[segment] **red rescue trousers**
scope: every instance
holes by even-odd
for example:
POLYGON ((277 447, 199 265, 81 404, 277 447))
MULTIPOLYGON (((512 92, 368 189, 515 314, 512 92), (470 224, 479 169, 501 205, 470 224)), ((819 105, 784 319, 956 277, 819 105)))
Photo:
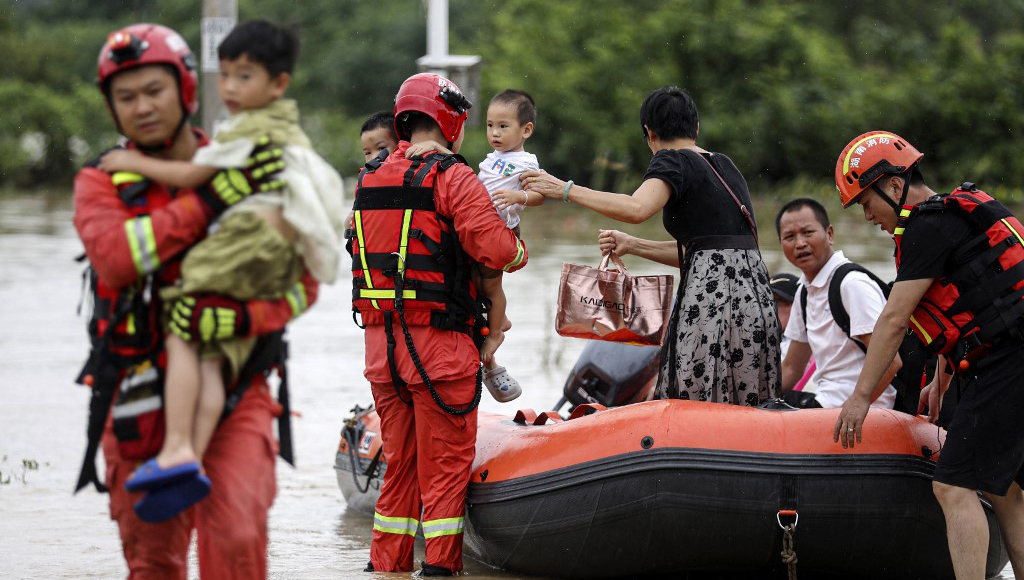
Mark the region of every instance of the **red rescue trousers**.
POLYGON ((106 484, 109 488, 111 517, 118 525, 130 580, 186 580, 188 567, 187 555, 192 527, 197 530, 198 557, 200 577, 206 580, 265 579, 267 572, 267 516, 276 494, 275 459, 277 446, 272 429, 272 419, 281 413, 281 407, 269 394, 265 384, 253 385, 243 396, 237 407, 217 428, 203 458, 203 466, 212 483, 211 494, 195 506, 166 522, 155 524, 141 522, 132 507, 144 494, 126 492, 124 483, 138 463, 120 458, 109 418, 102 442, 107 468, 106 484))
MULTIPOLYGON (((371 555, 371 561, 376 571, 404 572, 413 570, 413 547, 417 526, 421 523, 426 543, 426 563, 461 572, 465 501, 474 458, 477 426, 477 410, 460 416, 448 414, 437 405, 423 384, 410 384, 403 394, 407 399, 411 394, 412 406, 400 400, 392 384, 372 383, 372 393, 381 424, 384 457, 387 463, 383 486, 375 509, 371 555)), ((472 400, 476 388, 475 375, 463 379, 431 383, 444 401, 454 407, 462 407, 472 400)))

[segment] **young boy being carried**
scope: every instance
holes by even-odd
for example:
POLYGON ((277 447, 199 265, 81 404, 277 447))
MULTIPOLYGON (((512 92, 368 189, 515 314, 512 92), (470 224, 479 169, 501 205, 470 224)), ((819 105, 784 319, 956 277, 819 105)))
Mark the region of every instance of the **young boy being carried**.
MULTIPOLYGON (((242 300, 279 298, 287 294, 307 268, 318 281, 330 283, 336 278, 341 252, 343 188, 339 174, 312 150, 309 140, 299 126, 296 102, 281 98, 289 85, 298 49, 296 35, 264 20, 249 20, 232 29, 217 50, 220 61, 219 94, 232 115, 209 144, 198 150, 191 163, 161 160, 128 150, 116 150, 105 155, 99 167, 106 171, 130 171, 172 186, 191 187, 208 181, 220 167, 242 167, 258 144, 283 148, 284 169, 281 173, 283 190, 251 195, 225 212, 207 238, 193 247, 182 262, 181 288, 170 288, 172 294, 216 293, 242 300)), ((129 491, 151 491, 194 477, 198 491, 176 508, 183 509, 204 497, 210 485, 199 464, 225 406, 226 385, 236 380, 255 343, 254 338, 218 342, 214 332, 212 337, 180 337, 170 333, 166 341, 168 364, 165 394, 166 438, 159 454, 142 465, 125 484, 129 491)))
MULTIPOLYGON (((487 110, 486 132, 488 141, 495 148, 480 164, 479 178, 486 188, 499 215, 509 228, 520 238, 520 212, 524 207, 543 205, 544 197, 537 193, 523 191, 519 185, 519 174, 524 171, 540 169, 536 156, 524 150, 525 141, 533 134, 536 121, 536 107, 533 98, 523 90, 507 89, 492 97, 487 110)), ((481 349, 481 357, 485 366, 484 380, 491 394, 500 402, 510 401, 518 397, 522 386, 495 360, 495 353, 504 339, 504 332, 512 326, 506 318, 507 299, 502 286, 502 271, 481 266, 475 272, 474 283, 491 302, 488 321, 488 333, 481 349)), ((439 144, 428 142, 412 146, 406 153, 407 157, 438 151, 447 154, 451 152, 439 144)))
MULTIPOLYGON (((399 140, 394 124, 394 113, 389 110, 382 110, 374 113, 365 120, 360 130, 360 140, 365 162, 368 163, 379 155, 386 156, 394 151, 398 144, 399 140)), ((349 211, 344 221, 346 228, 354 228, 353 211, 349 211)))
POLYGON ((360 129, 360 139, 365 161, 369 162, 376 157, 384 150, 392 153, 397 146, 399 140, 394 125, 394 113, 389 110, 383 110, 375 113, 366 119, 360 129))

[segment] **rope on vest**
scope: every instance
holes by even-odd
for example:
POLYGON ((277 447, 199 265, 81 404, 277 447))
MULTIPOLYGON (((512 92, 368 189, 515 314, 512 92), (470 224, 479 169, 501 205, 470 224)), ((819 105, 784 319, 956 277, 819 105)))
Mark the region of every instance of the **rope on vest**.
POLYGON ((796 566, 798 559, 794 547, 794 535, 798 520, 798 513, 794 510, 779 510, 777 517, 777 521, 780 527, 783 531, 783 547, 780 555, 783 563, 788 566, 788 580, 797 580, 796 566), (784 526, 781 522, 781 516, 790 516, 794 517, 793 523, 784 526))
MULTIPOLYGON (((420 359, 405 318, 403 293, 405 286, 403 273, 403 267, 396 268, 394 277, 395 291, 394 305, 401 325, 407 349, 417 371, 435 403, 445 412, 452 415, 464 415, 473 411, 479 403, 482 395, 482 364, 478 364, 475 393, 472 401, 465 407, 460 409, 449 405, 444 402, 434 387, 420 359)), ((389 315, 385 319, 385 326, 389 344, 388 353, 392 376, 397 392, 405 384, 398 374, 394 359, 394 340, 389 315)), ((400 261, 404 261, 400 253, 394 252, 400 261)))

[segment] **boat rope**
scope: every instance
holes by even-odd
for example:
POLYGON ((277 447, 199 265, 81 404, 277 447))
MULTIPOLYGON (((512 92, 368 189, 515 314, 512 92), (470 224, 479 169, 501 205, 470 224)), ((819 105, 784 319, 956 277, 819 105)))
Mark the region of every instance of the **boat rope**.
POLYGON ((781 557, 783 563, 787 565, 788 569, 788 576, 789 580, 797 580, 796 566, 798 559, 793 545, 794 543, 793 535, 795 530, 795 524, 791 524, 784 527, 783 546, 781 557))
POLYGON ((788 569, 788 580, 797 580, 796 565, 798 561, 794 546, 794 535, 799 519, 797 511, 789 509, 780 509, 776 517, 778 523, 783 532, 783 545, 781 553, 781 559, 788 569), (793 522, 787 525, 782 524, 781 520, 782 516, 793 517, 793 522))
POLYGON ((383 450, 383 446, 380 447, 374 457, 370 460, 369 464, 362 474, 366 477, 364 483, 360 484, 357 473, 361 462, 356 450, 355 436, 348 428, 344 428, 342 433, 346 440, 346 445, 352 469, 352 477, 358 493, 366 493, 370 486, 371 482, 378 474, 379 464, 383 450))
POLYGON ((383 444, 379 447, 377 452, 363 473, 366 478, 364 483, 360 485, 357 472, 362 465, 357 450, 357 443, 365 427, 359 420, 374 410, 372 403, 369 408, 363 409, 357 405, 352 409, 353 415, 342 429, 342 436, 346 443, 347 452, 350 462, 353 481, 359 493, 367 493, 372 480, 378 475, 380 458, 383 452, 383 444))

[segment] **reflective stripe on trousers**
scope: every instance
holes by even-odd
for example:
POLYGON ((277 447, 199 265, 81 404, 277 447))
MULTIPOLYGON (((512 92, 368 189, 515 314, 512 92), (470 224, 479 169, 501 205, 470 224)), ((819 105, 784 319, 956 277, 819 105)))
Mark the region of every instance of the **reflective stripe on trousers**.
MULTIPOLYGON (((406 389, 414 402, 411 406, 402 401, 390 383, 372 383, 372 389, 376 408, 381 419, 381 430, 387 467, 380 497, 377 503, 370 557, 376 571, 400 572, 413 570, 413 553, 416 522, 410 515, 420 515, 426 544, 425 561, 429 564, 461 572, 465 501, 475 450, 477 411, 461 416, 449 415, 437 406, 422 383, 410 383, 406 389)), ((462 406, 472 399, 475 391, 475 375, 463 379, 434 382, 435 389, 452 405, 462 406)))
POLYGON ((415 536, 419 522, 415 518, 395 517, 384 516, 375 511, 373 529, 384 533, 401 534, 415 536))
POLYGON ((462 534, 464 526, 464 517, 456 517, 454 518, 447 518, 425 521, 423 523, 424 538, 431 538, 447 535, 462 534))

